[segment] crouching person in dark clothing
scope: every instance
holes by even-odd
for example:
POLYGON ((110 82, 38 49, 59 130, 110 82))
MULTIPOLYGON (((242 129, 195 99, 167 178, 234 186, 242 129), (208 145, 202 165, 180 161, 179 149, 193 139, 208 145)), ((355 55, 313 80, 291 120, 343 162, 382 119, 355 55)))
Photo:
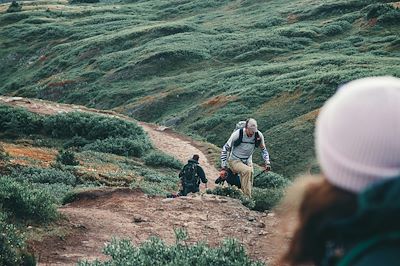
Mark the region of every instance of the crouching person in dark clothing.
POLYGON ((185 196, 189 193, 194 193, 199 192, 199 189, 200 181, 206 184, 206 187, 208 181, 202 168, 199 164, 199 155, 195 154, 188 162, 183 168, 179 174, 179 175, 181 182, 181 189, 178 195, 179 196, 185 196))

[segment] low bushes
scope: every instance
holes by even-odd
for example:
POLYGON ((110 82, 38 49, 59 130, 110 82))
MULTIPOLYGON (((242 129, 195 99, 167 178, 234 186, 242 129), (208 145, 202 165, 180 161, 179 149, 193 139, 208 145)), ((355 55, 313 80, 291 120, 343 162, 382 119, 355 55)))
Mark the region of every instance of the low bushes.
POLYGON ((183 165, 180 161, 171 156, 164 153, 160 151, 152 151, 145 156, 144 159, 145 164, 151 166, 159 166, 168 167, 176 169, 180 169, 184 166, 183 165))
POLYGON ((131 156, 140 157, 144 155, 146 151, 150 149, 151 147, 149 140, 143 138, 139 140, 128 138, 117 138, 112 137, 102 140, 97 140, 92 143, 88 144, 83 147, 83 150, 89 150, 107 153, 111 153, 124 156, 131 156))
POLYGON ((16 108, 5 106, 0 106, 0 127, 5 134, 18 136, 22 134, 39 134, 43 127, 43 117, 36 114, 31 113, 25 110, 20 108, 16 108))
POLYGON ((5 151, 3 146, 1 144, 0 147, 0 161, 7 161, 9 158, 9 156, 7 152, 5 151))
POLYGON ((0 127, 6 132, 13 133, 18 135, 23 134, 33 134, 44 135, 56 138, 75 138, 74 142, 84 142, 85 139, 89 140, 106 139, 112 137, 118 137, 135 139, 138 138, 147 138, 142 128, 135 123, 116 118, 79 112, 73 112, 48 116, 44 116, 28 112, 24 109, 4 106, 0 106, 0 127))
POLYGON ((24 241, 24 237, 19 233, 17 228, 13 225, 7 222, 7 216, 4 212, 0 212, 0 265, 36 265, 34 264, 28 264, 25 258, 27 254, 25 251, 26 246, 24 241))
POLYGON ((268 173, 259 175, 257 178, 254 179, 254 186, 260 188, 276 189, 280 189, 285 187, 290 184, 290 181, 282 176, 278 174, 271 172, 268 173))
POLYGON ((59 163, 66 165, 74 166, 79 165, 79 161, 76 160, 74 152, 73 152, 69 150, 60 150, 56 158, 56 161, 59 163))
MULTIPOLYGON (((29 112, 24 109, 0 106, 0 128, 4 129, 4 133, 16 137, 21 137, 21 134, 30 135, 42 135, 54 138, 63 139, 69 139, 64 143, 64 148, 77 148, 85 150, 90 150, 120 155, 141 157, 144 153, 152 147, 149 139, 141 127, 135 123, 117 118, 85 113, 74 112, 49 116, 43 116, 29 112)), ((64 164, 71 165, 76 165, 77 162, 72 159, 70 152, 62 152, 58 159, 65 160, 64 164)))
POLYGON ((21 183, 9 177, 0 177, 0 200, 1 206, 0 210, 8 212, 15 218, 23 220, 31 220, 37 222, 48 222, 54 220, 57 216, 57 212, 55 204, 55 199, 45 192, 43 190, 37 189, 32 185, 25 182, 21 183))
POLYGON ((23 167, 25 168, 17 168, 12 170, 10 177, 22 182, 27 181, 32 183, 53 184, 59 183, 68 185, 72 186, 76 185, 77 181, 75 176, 69 172, 60 170, 58 169, 48 168, 23 167))
POLYGON ((185 242, 188 236, 185 230, 175 230, 176 238, 176 245, 169 246, 163 241, 157 237, 153 237, 143 243, 139 246, 134 246, 130 240, 119 240, 113 239, 104 249, 104 254, 112 257, 109 261, 102 262, 98 261, 92 262, 80 262, 79 266, 124 265, 128 266, 130 265, 177 266, 196 265, 200 266, 217 265, 226 266, 224 265, 235 266, 249 266, 264 265, 260 262, 254 261, 247 255, 243 246, 235 240, 231 239, 224 240, 221 246, 213 248, 203 243, 197 243, 191 246, 185 242))
POLYGON ((207 194, 212 194, 231 197, 232 198, 239 199, 242 203, 242 204, 250 209, 261 211, 269 210, 276 206, 284 195, 284 191, 285 187, 289 185, 290 181, 279 175, 271 172, 267 174, 261 175, 254 180, 254 185, 252 193, 252 198, 249 198, 244 195, 241 190, 240 190, 234 186, 230 186, 226 187, 218 186, 212 190, 207 190, 207 194))
POLYGON ((141 127, 134 123, 117 118, 113 118, 105 116, 76 112, 71 112, 63 114, 53 115, 45 118, 44 125, 47 135, 57 138, 71 138, 77 136, 90 140, 105 139, 112 137, 127 137, 132 138, 145 137, 145 134, 141 127))
POLYGON ((66 141, 63 146, 65 149, 72 148, 78 149, 81 148, 87 144, 91 143, 90 142, 90 141, 82 137, 78 136, 75 136, 71 138, 72 139, 66 141))
POLYGON ((153 170, 147 169, 143 169, 139 172, 142 177, 143 175, 143 180, 137 181, 132 182, 130 186, 132 188, 138 188, 142 190, 145 194, 152 195, 156 195, 165 196, 169 194, 178 190, 178 186, 179 180, 178 175, 170 174, 161 174, 153 170))
POLYGON ((324 26, 321 30, 324 35, 330 37, 328 36, 332 36, 343 33, 345 31, 351 28, 352 26, 349 22, 345 21, 338 21, 331 23, 324 26))
POLYGON ((254 206, 252 206, 252 209, 257 211, 261 211, 270 210, 278 204, 283 196, 284 196, 284 190, 282 189, 270 189, 272 188, 264 189, 254 187, 252 193, 252 199, 254 202, 254 206))

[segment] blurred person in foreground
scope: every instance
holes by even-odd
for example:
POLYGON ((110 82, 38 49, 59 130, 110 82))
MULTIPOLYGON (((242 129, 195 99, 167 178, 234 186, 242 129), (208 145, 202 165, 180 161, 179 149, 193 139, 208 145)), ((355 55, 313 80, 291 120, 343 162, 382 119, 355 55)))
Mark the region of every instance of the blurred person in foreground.
MULTIPOLYGON (((400 118, 400 79, 392 77, 372 77, 353 81, 341 87, 335 95, 328 100, 322 108, 317 119, 315 133, 315 143, 317 158, 321 168, 322 178, 312 177, 307 184, 299 182, 293 186, 303 187, 300 201, 293 200, 290 189, 282 206, 298 203, 298 222, 287 251, 280 262, 284 265, 353 265, 357 266, 376 265, 400 265, 400 118)), ((293 193, 296 188, 291 188, 293 193)))

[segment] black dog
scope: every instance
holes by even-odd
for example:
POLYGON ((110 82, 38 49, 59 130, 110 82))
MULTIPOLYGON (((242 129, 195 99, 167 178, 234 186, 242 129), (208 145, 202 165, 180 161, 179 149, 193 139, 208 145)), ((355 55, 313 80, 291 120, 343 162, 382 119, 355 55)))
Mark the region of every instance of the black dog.
POLYGON ((219 176, 215 181, 216 184, 222 184, 226 181, 228 184, 232 186, 232 185, 237 186, 240 190, 241 186, 240 178, 239 174, 237 174, 233 173, 231 169, 227 169, 226 172, 225 176, 219 176))

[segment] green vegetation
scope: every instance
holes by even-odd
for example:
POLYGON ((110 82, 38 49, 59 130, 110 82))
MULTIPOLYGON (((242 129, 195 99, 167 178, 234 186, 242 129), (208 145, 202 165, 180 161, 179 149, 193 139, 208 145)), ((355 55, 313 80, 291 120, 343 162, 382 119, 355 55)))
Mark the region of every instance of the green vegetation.
POLYGON ((4 149, 2 145, 0 145, 0 162, 3 161, 7 161, 9 157, 9 156, 5 150, 4 149))
POLYGON ((11 177, 21 181, 29 181, 33 183, 52 184, 56 184, 56 183, 74 186, 78 183, 75 176, 69 172, 53 168, 47 168, 25 167, 19 167, 11 170, 10 178, 11 177))
POLYGON ((269 172, 268 174, 263 174, 258 176, 254 181, 254 187, 252 191, 252 197, 251 199, 247 197, 235 186, 228 186, 226 187, 218 186, 214 189, 208 189, 206 192, 209 194, 213 194, 223 196, 227 196, 232 198, 239 199, 243 205, 249 208, 254 210, 261 211, 270 210, 277 205, 284 195, 284 190, 291 182, 278 174, 269 172))
POLYGON ((177 172, 168 173, 164 170, 162 174, 160 172, 150 169, 142 168, 139 172, 142 177, 143 175, 143 180, 136 181, 131 183, 131 188, 139 188, 143 190, 143 192, 149 195, 158 195, 165 196, 169 194, 178 190, 178 186, 179 180, 177 172))
POLYGON ((244 247, 235 240, 231 239, 224 240, 221 246, 213 248, 203 243, 197 243, 190 246, 186 241, 188 237, 187 232, 182 229, 175 229, 176 240, 176 244, 170 246, 156 237, 152 237, 139 246, 135 246, 128 240, 121 240, 113 239, 104 249, 104 254, 110 256, 110 260, 103 262, 98 261, 92 262, 81 262, 77 265, 83 266, 120 265, 161 265, 172 265, 176 266, 193 265, 206 266, 210 265, 233 266, 261 266, 265 264, 251 260, 245 251, 244 247))
MULTIPOLYGON (((92 107, 106 109, 114 108, 140 120, 162 123, 191 135, 197 135, 221 147, 227 138, 236 122, 250 116, 257 119, 268 143, 274 171, 285 176, 292 177, 309 169, 314 161, 313 134, 315 117, 320 106, 334 93, 338 86, 351 80, 367 76, 384 75, 400 76, 399 8, 385 0, 358 0, 344 1, 328 0, 318 4, 308 1, 183 1, 179 0, 121 1, 74 1, 63 4, 51 0, 44 2, 25 2, 20 12, 0 14, 0 93, 48 99, 61 102, 82 104, 92 107), (55 3, 59 8, 53 9, 55 3)), ((78 136, 91 141, 90 132, 67 131, 70 137, 78 136)), ((137 154, 137 151, 122 151, 110 142, 106 143, 113 152, 137 154)), ((127 137, 110 134, 100 139, 127 137)), ((30 135, 28 127, 24 132, 30 135)), ((57 134, 65 134, 56 130, 57 134)))
POLYGON ((0 177, 0 194, 1 210, 9 213, 17 219, 26 220, 30 220, 36 222, 48 222, 54 220, 57 216, 55 202, 54 198, 44 191, 36 188, 27 182, 19 182, 9 177, 0 177))
POLYGON ((2 164, 1 171, 7 170, 8 175, 0 174, 0 265, 36 265, 35 258, 29 253, 24 232, 26 232, 28 225, 33 225, 37 226, 54 222, 59 216, 57 210, 57 205, 60 204, 62 197, 76 185, 76 178, 72 174, 55 169, 47 169, 31 167, 17 167, 13 166, 5 167, 2 164))
POLYGON ((258 175, 259 174, 254 174, 259 176, 254 179, 254 186, 260 188, 277 189, 281 189, 287 187, 290 183, 291 182, 287 179, 278 174, 272 172, 268 172, 268 173, 258 175))
MULTIPOLYGON (((120 155, 141 157, 152 148, 150 141, 142 129, 135 123, 126 121, 121 119, 85 113, 76 112, 47 116, 43 116, 29 112, 23 109, 4 106, 0 106, 0 124, 3 129, 1 133, 6 137, 18 138, 24 136, 39 135, 64 140, 64 147, 96 151, 120 155)), ((67 151, 60 154, 58 160, 67 159, 66 156, 71 156, 70 151, 67 151)), ((71 161, 68 163, 77 163, 71 161)))
POLYGON ((68 150, 61 150, 57 156, 56 159, 57 162, 62 164, 67 165, 74 166, 79 165, 79 160, 78 162, 75 158, 75 154, 72 151, 68 150))
POLYGON ((26 250, 26 246, 24 241, 24 237, 19 233, 17 228, 13 225, 8 223, 7 214, 0 212, 0 265, 36 265, 33 258, 26 250))
POLYGON ((96 140, 95 142, 88 144, 83 147, 83 150, 89 150, 107 153, 111 153, 119 155, 142 157, 145 153, 145 152, 150 150, 151 146, 149 140, 143 138, 143 139, 118 138, 117 138, 112 137, 102 140, 96 140))
POLYGON ((169 155, 165 154, 160 151, 154 151, 149 153, 144 157, 144 161, 146 165, 153 166, 159 166, 168 167, 176 169, 180 169, 184 166, 183 165, 180 161, 169 155))

